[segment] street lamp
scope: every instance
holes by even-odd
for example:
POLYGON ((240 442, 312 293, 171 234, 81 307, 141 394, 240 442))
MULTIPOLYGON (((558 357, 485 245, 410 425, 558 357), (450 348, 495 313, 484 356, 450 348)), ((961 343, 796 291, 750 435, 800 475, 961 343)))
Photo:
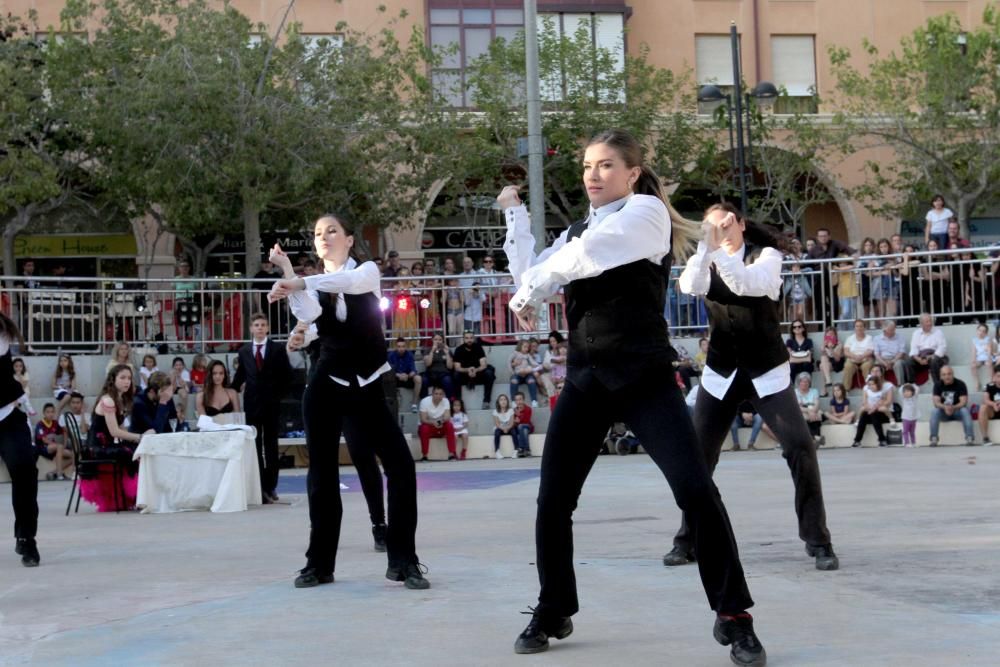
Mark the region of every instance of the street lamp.
POLYGON ((732 58, 734 74, 734 91, 732 95, 726 94, 717 86, 709 84, 704 86, 699 90, 698 101, 706 105, 710 113, 725 103, 727 110, 731 160, 733 165, 734 185, 739 188, 741 197, 741 209, 746 215, 748 206, 747 191, 747 171, 752 169, 752 154, 751 110, 753 102, 763 107, 771 107, 778 96, 778 90, 772 82, 760 81, 749 93, 744 93, 742 86, 742 73, 739 42, 735 21, 730 28, 732 58), (746 131, 744 137, 744 114, 745 112, 746 131))

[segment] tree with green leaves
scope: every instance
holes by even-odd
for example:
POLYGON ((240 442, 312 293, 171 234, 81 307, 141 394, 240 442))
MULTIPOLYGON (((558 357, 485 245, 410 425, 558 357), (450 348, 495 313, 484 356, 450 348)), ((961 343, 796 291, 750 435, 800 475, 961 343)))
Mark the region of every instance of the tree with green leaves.
POLYGON ((925 211, 931 191, 943 193, 957 215, 966 238, 970 216, 997 202, 1000 194, 995 185, 1000 175, 1000 12, 991 4, 984 12, 980 26, 965 29, 953 14, 935 17, 903 39, 897 50, 884 55, 866 41, 863 49, 870 62, 864 69, 853 66, 849 50, 831 47, 830 54, 837 83, 832 102, 837 112, 835 122, 843 128, 843 142, 850 152, 887 146, 895 153, 892 161, 867 160, 864 165, 865 183, 853 192, 875 216, 897 217, 925 211))

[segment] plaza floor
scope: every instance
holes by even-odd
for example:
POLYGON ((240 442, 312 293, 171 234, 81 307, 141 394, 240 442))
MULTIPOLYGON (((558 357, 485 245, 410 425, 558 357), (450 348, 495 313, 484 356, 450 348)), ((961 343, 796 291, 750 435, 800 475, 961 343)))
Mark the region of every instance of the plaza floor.
MULTIPOLYGON (((350 469, 343 470, 345 515, 335 584, 296 591, 291 582, 302 562, 308 523, 302 471, 285 473, 279 491, 287 504, 259 507, 240 514, 98 515, 89 510, 63 517, 69 483, 40 483, 40 568, 23 569, 9 539, 0 553, 0 665, 70 665, 75 667, 133 665, 424 665, 721 666, 729 664, 728 650, 711 639, 712 619, 694 566, 666 569, 660 562, 679 517, 664 481, 646 455, 601 457, 586 485, 576 517, 576 561, 581 603, 574 634, 544 654, 517 657, 511 646, 529 617, 520 615, 538 595, 532 534, 539 459, 418 464, 420 519, 417 550, 429 569, 430 590, 413 592, 384 579, 385 556, 373 552, 364 502, 350 469)), ((797 538, 791 483, 784 461, 772 451, 724 453, 716 478, 731 515, 754 598, 755 624, 773 666, 996 665, 1000 654, 1000 448, 940 447, 820 451, 829 524, 841 562, 840 572, 816 572, 797 538)), ((0 533, 12 535, 9 485, 0 485, 0 533)))

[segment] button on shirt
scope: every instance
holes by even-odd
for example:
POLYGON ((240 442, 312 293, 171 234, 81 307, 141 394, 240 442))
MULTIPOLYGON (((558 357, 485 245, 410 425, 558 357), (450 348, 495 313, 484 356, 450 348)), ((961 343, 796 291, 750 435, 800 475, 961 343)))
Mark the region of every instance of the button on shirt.
MULTIPOLYGON (((746 246, 744 245, 730 256, 723 247, 709 253, 706 244, 701 241, 695 254, 690 257, 678 282, 680 288, 684 293, 703 296, 708 293, 711 282, 711 265, 715 265, 719 276, 734 294, 742 296, 765 296, 777 302, 782 285, 781 270, 782 255, 777 249, 770 247, 764 248, 758 258, 749 266, 744 263, 746 246)), ((763 397, 777 393, 790 385, 790 365, 788 361, 751 380, 759 397, 763 397)), ((734 381, 738 368, 728 376, 723 376, 707 365, 702 371, 701 384, 708 393, 719 400, 723 399, 734 381)))

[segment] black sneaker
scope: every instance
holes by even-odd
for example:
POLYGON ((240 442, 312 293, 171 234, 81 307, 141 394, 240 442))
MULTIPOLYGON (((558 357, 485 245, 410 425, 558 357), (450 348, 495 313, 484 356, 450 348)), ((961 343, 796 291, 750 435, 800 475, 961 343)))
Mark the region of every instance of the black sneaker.
POLYGON ((397 581, 404 582, 405 588, 416 590, 421 590, 430 588, 430 582, 422 575, 427 572, 427 568, 417 561, 413 561, 400 566, 390 564, 386 572, 386 578, 391 581, 397 581))
POLYGON ((386 552, 386 540, 385 542, 387 528, 386 524, 381 523, 372 526, 372 530, 374 545, 374 550, 377 552, 386 552))
POLYGON ((21 560, 24 567, 37 567, 40 563, 40 557, 35 540, 32 538, 20 538, 16 540, 15 549, 15 553, 22 556, 21 560))
POLYGON ((852 443, 852 447, 855 448, 862 446, 860 441, 855 441, 852 443))
POLYGON ((805 548, 807 554, 812 557, 815 557, 816 570, 831 571, 839 569, 839 559, 835 554, 830 544, 819 546, 813 546, 807 544, 805 548))
POLYGON ((694 553, 692 551, 683 549, 679 547, 675 546, 671 551, 664 555, 663 560, 663 564, 666 566, 675 566, 687 564, 696 560, 694 553))
POLYGON ((327 584, 335 582, 333 573, 321 573, 314 567, 308 566, 302 569, 294 581, 294 586, 297 588, 315 587, 321 584, 327 584))
POLYGON ((749 667, 763 667, 766 663, 766 653, 762 645, 754 632, 752 616, 746 612, 732 616, 717 615, 713 630, 713 634, 716 640, 724 646, 732 645, 730 656, 733 664, 749 667))
POLYGON ((549 638, 564 639, 574 632, 571 617, 558 617, 546 619, 533 610, 521 613, 532 613, 532 618, 525 630, 519 635, 515 643, 515 653, 522 654, 532 654, 546 651, 549 647, 549 638))

